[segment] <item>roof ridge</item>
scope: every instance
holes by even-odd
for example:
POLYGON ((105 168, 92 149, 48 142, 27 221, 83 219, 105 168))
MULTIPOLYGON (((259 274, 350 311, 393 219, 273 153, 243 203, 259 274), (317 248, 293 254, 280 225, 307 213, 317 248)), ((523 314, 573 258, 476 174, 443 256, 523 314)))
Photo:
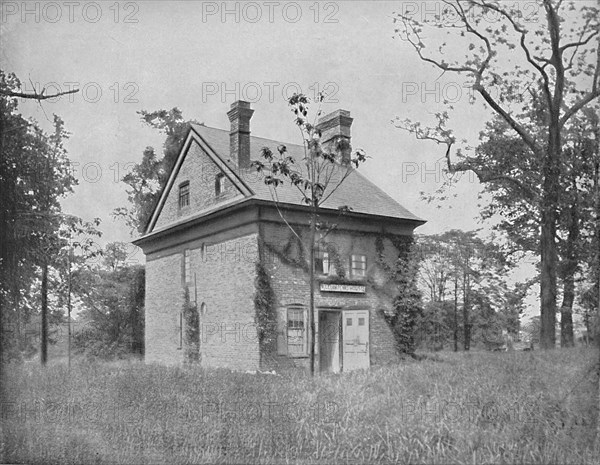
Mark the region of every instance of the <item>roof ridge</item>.
MULTIPOLYGON (((295 146, 300 148, 304 148, 304 145, 293 142, 287 142, 279 140, 271 139, 266 137, 254 135, 251 132, 250 137, 256 139, 261 139, 272 142, 278 144, 283 144, 287 146, 295 146)), ((230 130, 215 127, 206 125, 203 125, 195 123, 190 123, 194 126, 199 126, 199 127, 211 129, 223 132, 229 134, 230 130)))

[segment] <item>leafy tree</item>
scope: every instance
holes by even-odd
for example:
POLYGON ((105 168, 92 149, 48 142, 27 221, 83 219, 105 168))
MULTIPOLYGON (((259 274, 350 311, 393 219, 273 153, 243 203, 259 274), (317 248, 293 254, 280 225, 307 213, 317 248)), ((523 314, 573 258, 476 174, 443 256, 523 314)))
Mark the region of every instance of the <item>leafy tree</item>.
POLYGON ((70 171, 69 160, 62 142, 69 136, 60 117, 53 115, 54 132, 48 135, 33 121, 25 119, 18 111, 17 97, 40 99, 44 94, 19 95, 20 81, 13 73, 6 73, 0 70, 0 169, 0 326, 2 330, 2 360, 13 357, 19 357, 19 351, 26 342, 22 333, 23 326, 33 314, 34 309, 24 304, 32 287, 38 282, 41 288, 42 330, 42 362, 46 360, 48 309, 48 292, 49 268, 60 247, 58 233, 61 221, 60 198, 71 192, 76 182, 70 171))
MULTIPOLYGON (((265 184, 272 187, 271 191, 273 200, 282 219, 296 237, 303 248, 307 248, 299 234, 286 220, 280 209, 277 199, 277 187, 285 182, 289 182, 298 189, 301 202, 310 208, 308 245, 309 269, 309 286, 310 290, 308 324, 310 329, 310 342, 309 351, 311 375, 314 375, 315 347, 314 295, 315 291, 315 256, 317 233, 317 228, 322 229, 323 225, 318 225, 318 213, 321 206, 345 181, 352 171, 352 165, 357 167, 366 160, 366 155, 359 150, 352 159, 346 162, 342 154, 351 150, 348 140, 342 137, 337 138, 332 147, 323 147, 320 140, 321 134, 316 125, 316 120, 321 114, 320 108, 316 113, 315 120, 311 123, 308 116, 309 100, 304 94, 295 94, 287 101, 295 117, 295 122, 303 138, 304 158, 300 161, 288 155, 286 145, 279 145, 275 153, 268 146, 261 150, 262 161, 253 161, 252 165, 259 173, 263 173, 265 184)), ((321 94, 317 103, 322 102, 325 97, 321 94)), ((340 212, 346 211, 348 207, 340 206, 340 212)), ((326 237, 327 231, 321 238, 326 237)))
MULTIPOLYGON (((124 261, 115 266, 113 259, 109 258, 104 260, 104 266, 92 268, 81 268, 74 273, 73 282, 73 293, 80 299, 83 309, 78 317, 80 329, 74 336, 74 346, 78 352, 107 359, 112 358, 124 358, 133 355, 143 355, 143 334, 145 275, 143 266, 128 266, 124 261)), ((106 248, 113 251, 119 249, 120 244, 109 244, 106 248)))
MULTIPOLYGON (((599 32, 598 8, 557 0, 542 0, 540 4, 546 19, 536 24, 528 23, 515 4, 507 4, 489 0, 444 0, 448 12, 457 20, 445 33, 459 35, 451 41, 455 52, 460 50, 462 58, 454 58, 444 41, 434 53, 426 48, 423 40, 424 32, 428 25, 441 29, 446 25, 438 19, 421 21, 406 11, 397 15, 398 33, 421 59, 442 71, 469 76, 473 81, 473 89, 522 141, 521 149, 532 154, 540 174, 538 248, 540 256, 541 318, 541 345, 545 348, 554 347, 558 259, 556 237, 560 199, 561 161, 564 155, 565 126, 574 116, 600 96, 600 48, 597 44, 599 32), (490 14, 499 20, 493 23, 485 23, 490 14), (493 88, 499 89, 497 98, 493 94, 493 88), (532 116, 532 108, 540 113, 532 116)), ((481 165, 472 157, 457 153, 459 161, 453 165, 450 158, 452 146, 456 141, 451 131, 445 128, 447 113, 439 112, 437 128, 424 128, 418 123, 405 121, 399 125, 424 139, 430 139, 447 146, 446 155, 450 171, 474 171, 483 183, 493 182, 514 186, 527 191, 527 182, 508 166, 499 171, 495 165, 481 165)))
POLYGON ((103 262, 105 266, 110 270, 114 271, 120 267, 125 266, 128 255, 128 248, 129 244, 124 242, 112 242, 107 244, 103 253, 103 262))
POLYGON ((433 346, 441 344, 453 337, 455 350, 458 350, 459 330, 459 319, 462 320, 462 338, 464 351, 470 349, 472 336, 476 335, 480 343, 487 327, 501 324, 511 332, 517 335, 519 316, 523 309, 523 301, 530 283, 524 283, 511 286, 507 283, 508 273, 514 265, 508 260, 503 249, 495 243, 482 240, 472 231, 452 230, 441 234, 429 236, 419 236, 418 241, 421 256, 420 281, 422 287, 429 291, 425 307, 424 318, 421 322, 422 332, 434 334, 433 346), (458 318, 461 307, 462 318, 458 318))
POLYGON ((130 204, 129 208, 123 207, 118 208, 113 211, 113 216, 124 220, 133 232, 143 233, 147 222, 166 182, 179 153, 180 149, 191 123, 198 123, 194 120, 184 121, 181 111, 177 107, 168 111, 160 110, 152 112, 142 111, 138 112, 143 122, 158 130, 166 135, 162 157, 158 157, 154 148, 148 147, 144 150, 141 163, 135 165, 131 171, 122 180, 130 187, 127 191, 130 204))

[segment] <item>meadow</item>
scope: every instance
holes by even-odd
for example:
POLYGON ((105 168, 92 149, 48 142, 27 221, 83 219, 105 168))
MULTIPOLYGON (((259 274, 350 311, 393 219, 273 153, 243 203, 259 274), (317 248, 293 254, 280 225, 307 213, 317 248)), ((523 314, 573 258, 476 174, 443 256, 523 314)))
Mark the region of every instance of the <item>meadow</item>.
POLYGON ((580 348, 542 352, 505 352, 439 353, 422 360, 341 375, 324 376, 248 374, 219 370, 154 366, 138 362, 102 363, 79 360, 69 369, 63 364, 55 364, 43 369, 37 366, 10 366, 3 374, 1 463, 153 464, 158 463, 292 463, 315 464, 352 463, 474 464, 600 464, 600 454, 595 439, 598 428, 598 349, 580 348))

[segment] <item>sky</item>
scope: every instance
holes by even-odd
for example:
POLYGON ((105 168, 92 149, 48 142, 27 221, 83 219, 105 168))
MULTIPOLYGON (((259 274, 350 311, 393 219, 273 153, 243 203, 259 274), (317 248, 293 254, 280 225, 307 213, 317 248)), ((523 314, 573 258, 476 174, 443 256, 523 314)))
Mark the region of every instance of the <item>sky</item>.
MULTIPOLYGON (((1 1, 1 69, 16 73, 22 82, 24 91, 46 88, 48 93, 78 88, 81 92, 41 103, 21 100, 20 111, 50 131, 53 112, 61 116, 72 135, 66 145, 78 183, 73 194, 62 201, 63 211, 89 219, 100 216, 104 242, 132 240, 128 227, 110 217, 113 209, 127 205, 126 187, 120 180, 134 164, 140 162, 145 146, 154 146, 159 153, 165 136, 141 123, 138 111, 181 108, 185 119, 195 119, 210 126, 227 129, 230 125, 225 112, 236 99, 250 100, 255 111, 250 125, 253 135, 301 144, 300 136, 284 97, 300 90, 311 98, 318 91, 329 92, 322 109, 326 113, 340 108, 349 110, 354 120, 352 128, 352 147, 364 149, 370 159, 360 168, 363 174, 412 212, 428 221, 416 232, 429 235, 456 228, 466 230, 482 227, 478 220, 479 184, 472 174, 463 176, 447 202, 428 203, 420 199, 420 192, 433 193, 444 181, 443 164, 444 148, 428 141, 419 141, 393 124, 395 117, 431 122, 444 97, 453 101, 456 109, 450 125, 458 136, 474 142, 490 113, 478 102, 471 106, 464 82, 421 63, 409 45, 395 36, 394 13, 409 8, 416 14, 429 14, 442 7, 440 1, 237 2, 163 1, 115 2, 31 2, 1 1)), ((524 14, 535 14, 533 1, 523 3, 524 14)))

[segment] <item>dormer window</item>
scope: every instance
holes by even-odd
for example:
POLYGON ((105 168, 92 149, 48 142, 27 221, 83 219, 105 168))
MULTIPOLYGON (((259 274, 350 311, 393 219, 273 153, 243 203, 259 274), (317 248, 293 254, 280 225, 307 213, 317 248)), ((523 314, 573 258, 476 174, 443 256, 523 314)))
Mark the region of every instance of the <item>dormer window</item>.
POLYGON ((216 176, 215 181, 215 194, 217 197, 223 194, 225 190, 225 175, 222 173, 220 173, 216 176))
POLYGON ((181 183, 179 186, 179 199, 178 201, 179 209, 182 209, 190 205, 190 200, 189 181, 188 181, 181 183))

